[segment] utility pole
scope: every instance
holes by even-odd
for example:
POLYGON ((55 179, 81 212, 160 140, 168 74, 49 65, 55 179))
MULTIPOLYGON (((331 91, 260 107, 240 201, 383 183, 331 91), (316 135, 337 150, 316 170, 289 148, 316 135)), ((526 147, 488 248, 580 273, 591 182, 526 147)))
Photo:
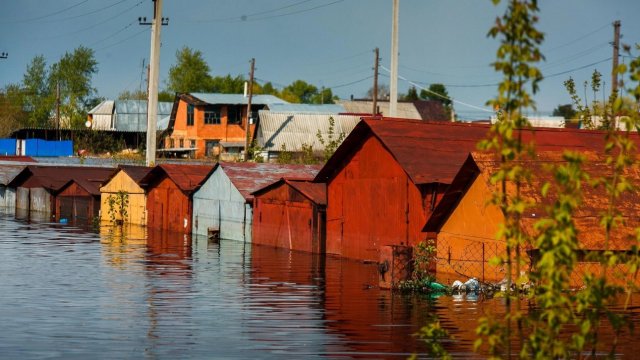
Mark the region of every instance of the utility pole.
POLYGON ((398 83, 397 85, 398 76, 398 32, 399 10, 399 0, 393 0, 393 8, 392 31, 391 54, 390 84, 390 93, 389 116, 392 117, 397 117, 398 83))
POLYGON ((251 107, 252 101, 252 90, 254 78, 255 58, 252 58, 250 64, 251 62, 248 90, 247 115, 247 120, 245 130, 245 137, 244 158, 244 162, 248 161, 248 156, 250 133, 251 107))
POLYGON ((615 20, 613 24, 614 28, 613 54, 612 71, 612 97, 617 96, 618 84, 618 79, 617 70, 619 58, 620 33, 620 28, 621 24, 619 20, 615 20))
POLYGON ((140 25, 151 25, 151 44, 149 70, 149 80, 147 110, 147 128, 146 151, 146 166, 155 166, 156 148, 157 109, 160 49, 160 35, 162 25, 168 25, 168 18, 162 18, 162 0, 153 0, 154 10, 153 20, 149 24, 145 18, 138 18, 140 25))
POLYGON ((59 80, 56 84, 56 128, 57 136, 58 140, 61 140, 60 131, 60 87, 59 80))
POLYGON ((376 47, 374 51, 375 55, 374 66, 374 71, 373 92, 373 101, 372 115, 377 115, 377 108, 378 86, 378 75, 379 69, 378 71, 379 59, 379 48, 376 47))

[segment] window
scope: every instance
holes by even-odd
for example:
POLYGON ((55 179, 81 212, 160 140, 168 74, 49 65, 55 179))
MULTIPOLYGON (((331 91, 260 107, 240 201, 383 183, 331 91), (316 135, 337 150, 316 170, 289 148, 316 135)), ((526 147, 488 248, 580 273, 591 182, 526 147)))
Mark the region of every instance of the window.
POLYGON ((220 118, 221 120, 220 112, 221 114, 220 107, 216 106, 209 105, 205 107, 204 116, 204 123, 210 125, 219 124, 221 123, 220 118))
POLYGON ((218 154, 219 150, 219 140, 205 140, 205 156, 214 156, 218 154))
POLYGON ((241 124, 242 120, 242 112, 240 107, 231 106, 227 106, 227 124, 241 124))
POLYGON ((174 148, 175 146, 175 140, 174 138, 170 138, 169 140, 170 146, 169 144, 169 148, 174 148))
POLYGON ((187 107, 187 126, 193 126, 194 124, 194 106, 190 104, 188 104, 187 107))
POLYGON ((196 148, 196 140, 190 140, 190 148, 196 148))
POLYGON ((179 146, 180 148, 184 148, 184 139, 180 139, 179 142, 179 146))

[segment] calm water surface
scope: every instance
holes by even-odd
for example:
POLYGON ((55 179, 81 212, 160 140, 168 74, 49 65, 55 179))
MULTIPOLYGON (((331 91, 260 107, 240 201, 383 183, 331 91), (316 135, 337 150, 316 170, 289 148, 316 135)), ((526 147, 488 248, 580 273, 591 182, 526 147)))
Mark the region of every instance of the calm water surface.
MULTIPOLYGON (((456 338, 445 345, 458 358, 478 357, 471 352, 477 318, 485 311, 501 312, 501 299, 482 301, 466 297, 444 297, 431 302, 424 298, 395 295, 377 289, 376 266, 361 263, 227 241, 218 244, 174 234, 131 229, 125 234, 104 226, 98 234, 72 227, 16 220, 13 215, 0 214, 0 359, 147 358, 151 359, 302 358, 405 358, 411 354, 425 352, 413 335, 424 324, 429 313, 437 313, 443 324, 456 338)), ((622 357, 640 353, 639 340, 628 338, 622 351, 622 357)))

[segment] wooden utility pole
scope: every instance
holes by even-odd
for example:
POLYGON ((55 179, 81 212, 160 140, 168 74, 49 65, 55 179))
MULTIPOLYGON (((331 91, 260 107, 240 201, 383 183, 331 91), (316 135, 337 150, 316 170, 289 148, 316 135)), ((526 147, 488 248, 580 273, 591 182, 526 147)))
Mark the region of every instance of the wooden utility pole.
POLYGON ((377 108, 378 86, 378 75, 379 69, 378 71, 379 59, 379 48, 376 47, 374 51, 375 55, 374 66, 374 72, 373 93, 373 106, 372 113, 373 115, 377 115, 377 108))
POLYGON ((156 157, 156 139, 157 117, 158 88, 160 49, 160 36, 162 25, 162 0, 153 0, 154 4, 154 16, 151 25, 151 45, 149 69, 149 86, 148 91, 147 116, 146 163, 147 166, 154 166, 156 157))
POLYGON ((251 63, 249 80, 248 91, 247 114, 247 118, 245 132, 244 161, 248 161, 249 156, 248 155, 249 146, 250 138, 250 123, 251 117, 252 95, 252 90, 254 78, 255 58, 252 58, 250 63, 251 63))
POLYGON ((397 117, 398 85, 398 32, 399 10, 399 0, 393 0, 392 34, 391 51, 390 87, 390 92, 389 117, 397 117))
POLYGON ((612 97, 616 97, 618 88, 618 79, 617 70, 619 58, 620 33, 620 28, 621 24, 619 20, 617 20, 613 23, 614 29, 613 54, 612 69, 612 97))

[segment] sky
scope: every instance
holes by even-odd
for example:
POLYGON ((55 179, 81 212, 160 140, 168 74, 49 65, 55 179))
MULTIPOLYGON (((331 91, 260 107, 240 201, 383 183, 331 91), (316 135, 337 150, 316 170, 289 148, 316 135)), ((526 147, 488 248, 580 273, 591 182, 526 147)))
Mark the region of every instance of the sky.
MULTIPOLYGON (((277 87, 283 87, 298 79, 334 90, 334 94, 344 99, 364 97, 373 82, 374 47, 380 49, 380 82, 389 84, 392 0, 163 0, 163 16, 169 18, 169 24, 161 29, 160 88, 165 88, 169 69, 175 62, 177 50, 185 46, 201 51, 214 76, 227 74, 248 76, 251 57, 256 59, 256 80, 262 83, 270 81, 277 87)), ((99 70, 91 80, 99 96, 114 100, 122 91, 145 89, 146 79, 143 63, 148 64, 150 49, 150 26, 138 25, 138 17, 152 18, 152 0, 0 0, 0 53, 7 52, 9 57, 0 60, 0 87, 20 82, 28 64, 35 55, 44 55, 48 64, 57 62, 63 55, 81 45, 94 49, 99 70)), ((426 88, 433 83, 445 84, 461 120, 487 119, 492 113, 486 102, 497 95, 497 84, 502 78, 490 65, 495 59, 499 41, 486 36, 496 17, 504 12, 505 3, 496 6, 489 0, 400 0, 399 29, 399 90, 402 94, 413 84, 426 88)), ((584 96, 583 81, 589 80, 594 69, 602 73, 606 91, 610 91, 612 54, 613 21, 621 20, 622 44, 640 44, 640 0, 541 0, 538 29, 546 34, 541 50, 547 60, 539 65, 545 77, 535 98, 538 115, 549 115, 556 106, 572 101, 562 84, 571 75, 584 96)), ((619 61, 628 63, 630 58, 624 55, 619 61)), ((586 95, 590 101, 595 95, 589 90, 586 95)), ((631 55, 638 56, 640 51, 634 50, 631 55)))

